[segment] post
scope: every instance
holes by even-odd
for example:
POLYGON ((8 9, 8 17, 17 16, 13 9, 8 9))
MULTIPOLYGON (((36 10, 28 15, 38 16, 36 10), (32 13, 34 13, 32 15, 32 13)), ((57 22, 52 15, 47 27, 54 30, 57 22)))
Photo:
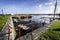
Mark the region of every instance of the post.
POLYGON ((32 32, 30 32, 31 38, 31 40, 35 40, 33 38, 33 34, 32 33, 34 29, 33 28, 35 23, 33 21, 32 24, 32 32))
POLYGON ((4 10, 2 9, 1 8, 2 14, 4 14, 4 10))
POLYGON ((14 40, 17 40, 18 37, 18 40, 20 40, 19 36, 20 38, 20 31, 21 33, 20 29, 21 31, 20 27, 19 28, 18 26, 14 28, 19 30, 18 31, 14 40))
POLYGON ((31 40, 33 40, 33 36, 31 31, 30 33, 31 37, 31 40))
POLYGON ((54 19, 55 21, 55 17, 57 6, 57 0, 56 1, 54 11, 53 21, 54 19))
MULTIPOLYGON (((17 36, 19 37, 19 40, 20 40, 20 34, 21 30, 20 27, 17 26, 16 29, 18 29, 18 35, 17 34, 16 38, 17 36)), ((15 38, 15 40, 17 39, 15 38)))
POLYGON ((20 40, 20 28, 18 28, 19 30, 19 40, 20 40))

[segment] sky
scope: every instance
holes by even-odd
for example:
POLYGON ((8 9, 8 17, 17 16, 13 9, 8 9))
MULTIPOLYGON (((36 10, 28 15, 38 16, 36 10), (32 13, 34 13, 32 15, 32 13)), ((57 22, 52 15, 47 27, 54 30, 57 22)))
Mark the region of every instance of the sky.
MULTIPOLYGON (((55 0, 0 0, 0 14, 2 14, 2 8, 4 13, 5 14, 45 14, 54 13, 54 10, 55 0)), ((60 7, 59 3, 60 5, 60 0, 57 0, 57 11, 55 12, 60 13, 60 7)))

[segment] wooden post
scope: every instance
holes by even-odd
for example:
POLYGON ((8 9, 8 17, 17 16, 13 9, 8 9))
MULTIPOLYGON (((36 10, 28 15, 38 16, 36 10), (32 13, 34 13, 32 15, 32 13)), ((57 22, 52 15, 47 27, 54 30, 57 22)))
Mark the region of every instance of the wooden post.
POLYGON ((18 28, 19 30, 19 40, 20 40, 20 28, 18 28))
POLYGON ((35 22, 32 22, 32 32, 34 29, 35 22))
POLYGON ((20 31, 21 33, 20 28, 18 25, 17 27, 14 27, 19 30, 18 34, 19 40, 20 40, 20 31))
POLYGON ((32 32, 30 33, 31 37, 31 40, 35 40, 33 38, 33 34, 32 33, 34 29, 33 28, 35 23, 33 21, 32 24, 32 32))

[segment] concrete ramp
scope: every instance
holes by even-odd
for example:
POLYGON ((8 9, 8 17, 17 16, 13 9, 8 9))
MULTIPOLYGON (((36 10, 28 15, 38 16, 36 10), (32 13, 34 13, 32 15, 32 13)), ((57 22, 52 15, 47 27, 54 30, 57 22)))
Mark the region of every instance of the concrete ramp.
POLYGON ((4 27, 0 33, 0 40, 14 40, 15 36, 15 31, 12 19, 12 17, 10 17, 7 21, 5 25, 4 26, 4 27), (10 30, 10 35, 9 33, 10 30), (8 36, 9 36, 9 37, 8 38, 8 36))

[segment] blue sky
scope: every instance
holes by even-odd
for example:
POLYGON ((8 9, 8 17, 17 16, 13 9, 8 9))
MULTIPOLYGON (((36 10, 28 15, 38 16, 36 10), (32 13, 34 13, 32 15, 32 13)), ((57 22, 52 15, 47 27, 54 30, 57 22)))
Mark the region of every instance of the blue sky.
MULTIPOLYGON (((48 13, 53 13, 54 8, 55 0, 0 0, 0 15, 2 13, 1 10, 2 8, 4 11, 4 13, 9 14, 17 14, 15 13, 20 14, 26 14, 24 13, 28 14, 32 14, 30 13, 34 14, 32 13, 36 14, 39 13, 37 14, 48 13)), ((60 4, 59 6, 60 1, 58 0, 58 4, 57 11, 59 14, 60 10, 60 4)))

